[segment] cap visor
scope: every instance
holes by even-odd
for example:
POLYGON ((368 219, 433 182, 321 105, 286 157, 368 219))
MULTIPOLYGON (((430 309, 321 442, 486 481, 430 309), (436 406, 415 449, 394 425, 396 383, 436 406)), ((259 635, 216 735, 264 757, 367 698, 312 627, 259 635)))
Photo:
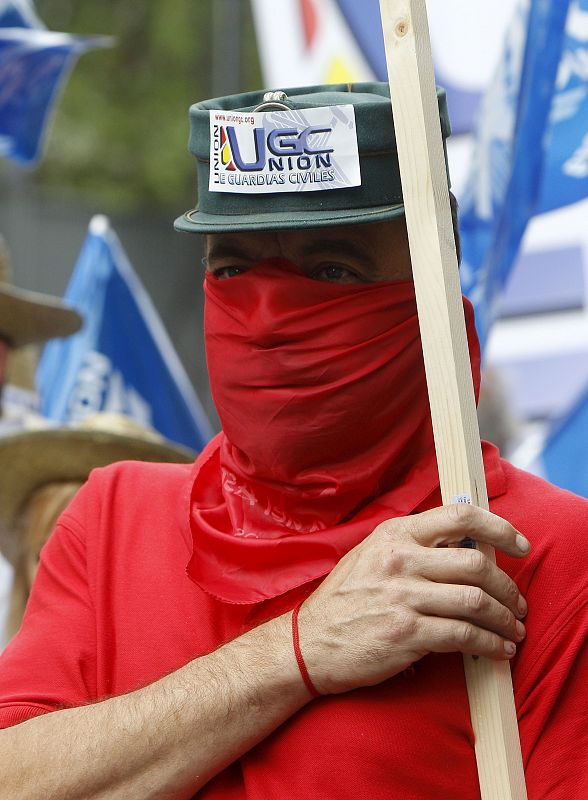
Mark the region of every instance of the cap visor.
POLYGON ((235 232, 244 231, 290 230, 373 223, 393 219, 404 215, 404 204, 361 209, 302 212, 262 213, 247 215, 226 215, 208 214, 197 209, 189 211, 175 220, 174 227, 178 231, 202 234, 229 231, 235 232))

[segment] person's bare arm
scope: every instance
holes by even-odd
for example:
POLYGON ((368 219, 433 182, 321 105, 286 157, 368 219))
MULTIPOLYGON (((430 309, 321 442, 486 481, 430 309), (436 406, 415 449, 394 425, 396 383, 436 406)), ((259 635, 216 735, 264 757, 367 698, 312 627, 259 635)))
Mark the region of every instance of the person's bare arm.
POLYGON ((209 779, 271 732, 310 699, 293 657, 290 621, 286 615, 257 628, 207 656, 198 659, 143 689, 88 706, 54 712, 0 731, 0 797, 15 800, 113 800, 190 799, 209 779))
MULTIPOLYGON (((263 625, 143 689, 87 707, 54 712, 0 732, 0 783, 4 796, 21 800, 91 800, 98 798, 138 800, 191 798, 207 781, 273 731, 310 700, 293 655, 289 614, 263 625)), ((453 544, 468 536, 489 543, 514 556, 524 556, 525 542, 506 521, 473 507, 452 507, 383 523, 363 542, 348 554, 305 602, 299 615, 300 642, 311 678, 321 693, 336 693, 378 683, 398 673, 427 653, 460 651, 502 660, 513 656, 515 644, 525 635, 517 631, 517 619, 525 615, 525 604, 512 580, 477 551, 447 549, 438 545, 453 544)))

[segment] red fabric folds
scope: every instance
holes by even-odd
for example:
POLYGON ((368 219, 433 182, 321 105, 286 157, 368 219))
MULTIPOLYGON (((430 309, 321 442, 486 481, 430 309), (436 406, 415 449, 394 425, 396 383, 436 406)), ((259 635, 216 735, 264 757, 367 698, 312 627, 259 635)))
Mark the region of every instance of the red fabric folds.
MULTIPOLYGON (((209 274, 205 282, 205 328, 211 389, 224 430, 199 457, 192 495, 191 522, 194 550, 188 571, 199 586, 219 599, 235 603, 252 603, 276 596, 328 573, 339 559, 385 519, 411 513, 437 488, 438 480, 413 282, 342 285, 310 279, 289 262, 271 259, 234 278, 220 280, 209 274)), ((475 384, 479 384, 479 355, 471 307, 465 300, 475 384)))

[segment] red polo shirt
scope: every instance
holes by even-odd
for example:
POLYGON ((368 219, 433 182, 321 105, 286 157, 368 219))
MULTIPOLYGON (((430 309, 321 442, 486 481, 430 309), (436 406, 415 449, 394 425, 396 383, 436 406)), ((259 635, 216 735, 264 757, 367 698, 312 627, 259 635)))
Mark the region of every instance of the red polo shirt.
MULTIPOLYGON (((300 591, 253 606, 234 606, 215 600, 196 586, 185 573, 193 545, 188 520, 193 466, 126 463, 95 471, 63 516, 43 553, 39 573, 21 631, 0 657, 0 728, 40 714, 131 691, 154 681, 267 618, 291 608, 300 597, 300 591)), ((312 701, 265 740, 217 776, 197 796, 204 798, 264 800, 368 798, 375 800, 434 798, 469 800, 480 798, 461 655, 429 655, 408 671, 378 686, 312 701)), ((587 657, 584 645, 587 630, 586 585, 588 502, 557 489, 500 461, 494 448, 484 448, 492 511, 506 517, 534 543, 530 557, 520 561, 498 555, 500 565, 514 578, 529 601, 528 635, 512 666, 529 800, 570 800, 588 797, 587 657)))

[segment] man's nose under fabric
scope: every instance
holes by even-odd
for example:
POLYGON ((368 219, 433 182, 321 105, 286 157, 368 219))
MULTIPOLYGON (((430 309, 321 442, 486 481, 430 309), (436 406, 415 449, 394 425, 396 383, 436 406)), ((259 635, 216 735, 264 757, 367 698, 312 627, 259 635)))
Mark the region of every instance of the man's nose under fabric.
MULTIPOLYGON (((406 445, 428 421, 429 414, 413 283, 409 282, 362 285, 342 285, 308 279, 294 264, 280 260, 268 260, 231 279, 219 280, 208 274, 206 281, 205 333, 212 391, 226 436, 239 452, 242 461, 256 476, 294 486, 320 485, 320 496, 338 493, 335 471, 347 469, 351 460, 355 460, 354 481, 361 480, 358 499, 373 494, 387 465, 400 459, 406 445)), ((421 449, 417 439, 412 448, 421 449)), ((432 443, 427 433, 426 448, 432 443)))
MULTIPOLYGON (((224 430, 197 462, 191 498, 191 529, 195 547, 188 573, 205 591, 230 602, 247 603, 278 595, 328 572, 338 559, 384 519, 411 513, 438 485, 438 480, 413 284, 409 282, 362 285, 343 285, 311 280, 292 264, 271 260, 224 281, 208 274, 205 281, 205 320, 207 355, 212 390, 224 430)), ((465 300, 475 383, 479 384, 479 355, 471 307, 465 300)))

